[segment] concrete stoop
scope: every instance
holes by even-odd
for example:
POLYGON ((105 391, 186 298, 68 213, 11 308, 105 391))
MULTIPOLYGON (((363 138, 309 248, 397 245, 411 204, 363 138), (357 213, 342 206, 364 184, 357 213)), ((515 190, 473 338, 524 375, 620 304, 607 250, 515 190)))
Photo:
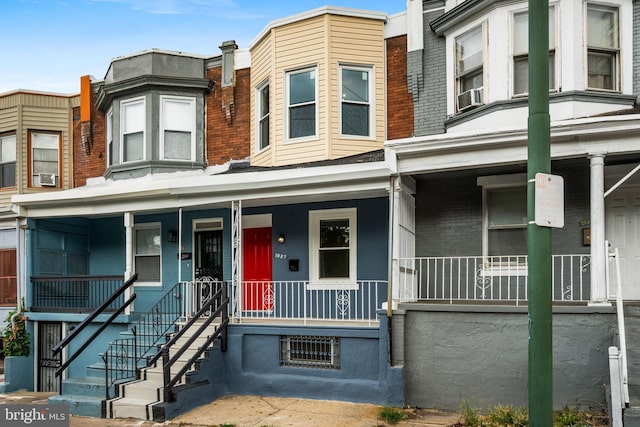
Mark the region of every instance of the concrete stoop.
POLYGON ((104 417, 103 402, 105 398, 105 382, 104 378, 87 376, 76 378, 63 380, 62 387, 63 393, 51 396, 48 400, 50 404, 64 404, 68 405, 70 414, 83 416, 100 417, 104 417))

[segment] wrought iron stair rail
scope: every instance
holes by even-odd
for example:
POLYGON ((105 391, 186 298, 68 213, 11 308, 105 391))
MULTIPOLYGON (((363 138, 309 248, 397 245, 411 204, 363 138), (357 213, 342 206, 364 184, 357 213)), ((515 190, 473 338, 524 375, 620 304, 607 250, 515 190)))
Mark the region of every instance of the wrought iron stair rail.
POLYGON ((102 355, 105 367, 106 400, 112 399, 110 391, 113 386, 122 381, 136 379, 140 361, 150 355, 150 351, 157 346, 159 341, 164 338, 169 330, 174 327, 177 320, 186 315, 184 304, 187 283, 179 282, 162 296, 158 302, 134 324, 131 329, 133 336, 129 338, 122 338, 112 341, 107 349, 102 355))
POLYGON ((163 364, 164 399, 165 403, 171 401, 173 388, 184 374, 189 370, 198 359, 212 344, 216 339, 221 338, 221 350, 226 352, 227 342, 227 326, 229 322, 228 308, 229 300, 225 283, 220 283, 217 291, 203 304, 201 309, 163 346, 160 352, 150 359, 150 364, 155 363, 161 355, 163 364), (193 343, 209 326, 218 316, 221 316, 220 324, 216 326, 215 330, 188 360, 175 375, 171 376, 171 368, 175 363, 193 343), (170 359, 169 354, 171 348, 202 316, 207 318, 191 336, 176 352, 170 359))
MULTIPOLYGON (((97 308, 80 323, 71 333, 52 348, 53 355, 58 354, 64 348, 70 344, 86 327, 101 314, 118 298, 128 289, 133 285, 139 275, 135 274, 128 280, 97 308)), ((123 305, 114 312, 111 315, 77 350, 56 370, 55 375, 60 378, 60 390, 62 390, 62 374, 68 367, 102 332, 105 329, 112 323, 114 319, 124 311, 136 298, 135 292, 125 301, 123 305)))

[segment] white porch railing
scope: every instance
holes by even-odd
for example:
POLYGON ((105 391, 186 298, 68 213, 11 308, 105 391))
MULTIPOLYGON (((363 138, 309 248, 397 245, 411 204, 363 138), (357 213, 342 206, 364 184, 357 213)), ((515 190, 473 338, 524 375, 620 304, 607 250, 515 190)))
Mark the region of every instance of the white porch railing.
POLYGON ((369 325, 377 325, 377 311, 387 299, 387 281, 358 281, 354 284, 334 285, 311 285, 306 281, 243 281, 238 288, 232 286, 229 293, 234 321, 251 320, 270 320, 302 322, 304 324, 317 321, 346 322, 364 322, 369 325))
MULTIPOLYGON (((427 257, 395 259, 393 263, 394 272, 394 293, 400 300, 405 302, 422 300, 445 301, 452 303, 483 301, 503 301, 517 304, 528 301, 527 275, 528 277, 527 256, 496 256, 490 257, 472 256, 470 257, 427 257)), ((552 274, 553 302, 585 302, 589 301, 590 277, 590 254, 578 254, 576 255, 553 255, 552 274)))

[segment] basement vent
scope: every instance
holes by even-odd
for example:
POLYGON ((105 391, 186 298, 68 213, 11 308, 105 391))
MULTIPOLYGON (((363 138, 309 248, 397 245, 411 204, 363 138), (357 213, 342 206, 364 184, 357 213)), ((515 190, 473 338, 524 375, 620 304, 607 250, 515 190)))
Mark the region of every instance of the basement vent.
POLYGON ((311 336, 280 336, 280 366, 287 366, 326 369, 340 369, 339 356, 339 337, 311 336))

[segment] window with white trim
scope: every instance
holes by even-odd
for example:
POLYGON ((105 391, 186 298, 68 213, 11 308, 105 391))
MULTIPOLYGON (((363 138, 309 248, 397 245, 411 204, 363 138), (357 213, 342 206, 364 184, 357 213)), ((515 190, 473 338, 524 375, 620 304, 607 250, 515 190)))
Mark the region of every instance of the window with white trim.
POLYGON ((321 210, 309 211, 310 272, 310 279, 312 283, 323 284, 355 284, 357 280, 356 245, 356 234, 357 226, 356 222, 357 212, 356 208, 321 210))
MULTIPOLYGON (((513 38, 513 95, 519 95, 528 93, 529 68, 528 63, 529 38, 528 11, 524 11, 513 14, 514 31, 513 38)), ((550 5, 548 18, 549 26, 549 90, 556 90, 556 68, 555 61, 556 63, 555 17, 555 7, 550 5)))
POLYGON ((15 187, 16 177, 16 135, 6 135, 4 136, 0 136, 0 187, 15 187))
POLYGON ((161 106, 160 110, 161 120, 161 142, 161 159, 168 160, 176 160, 191 161, 195 160, 195 99, 187 97, 161 96, 161 106))
POLYGON ((316 67, 306 69, 293 71, 286 73, 286 89, 287 119, 287 139, 293 139, 317 136, 317 110, 316 106, 317 92, 317 72, 316 67))
POLYGON ((455 56, 456 60, 455 65, 456 87, 457 110, 460 111, 483 102, 484 70, 484 44, 485 46, 483 25, 479 25, 471 30, 459 36, 455 40, 455 56))
POLYGON ((586 38, 587 42, 587 88, 592 89, 609 90, 616 91, 620 90, 618 76, 620 51, 619 42, 618 8, 596 4, 587 4, 586 38))
POLYGON ((107 113, 106 120, 106 132, 107 154, 107 165, 108 167, 112 165, 114 160, 113 155, 113 109, 109 109, 107 113))
POLYGON ((145 223, 143 224, 136 224, 134 230, 134 270, 138 275, 138 283, 143 284, 160 284, 161 280, 161 254, 162 250, 161 227, 160 223, 145 223))
POLYGON ((135 99, 122 101, 120 106, 121 122, 121 156, 122 162, 127 162, 145 160, 145 131, 146 105, 144 97, 135 99))
POLYGON ((527 212, 526 185, 497 188, 485 188, 484 192, 486 219, 485 223, 486 231, 486 251, 485 256, 489 257, 508 256, 521 256, 527 254, 527 212))
POLYGON ((266 148, 270 145, 270 89, 269 82, 267 81, 257 88, 257 100, 256 104, 257 108, 257 120, 258 124, 257 129, 258 152, 266 148))
POLYGON ((46 185, 55 187, 59 186, 59 180, 60 172, 59 168, 61 137, 60 133, 55 132, 38 132, 34 131, 29 133, 30 145, 31 186, 36 187, 46 185))
POLYGON ((372 116, 373 110, 371 105, 372 95, 372 72, 371 68, 346 66, 340 66, 340 75, 341 83, 340 87, 341 113, 341 134, 352 136, 372 136, 372 131, 371 124, 373 123, 372 116))

